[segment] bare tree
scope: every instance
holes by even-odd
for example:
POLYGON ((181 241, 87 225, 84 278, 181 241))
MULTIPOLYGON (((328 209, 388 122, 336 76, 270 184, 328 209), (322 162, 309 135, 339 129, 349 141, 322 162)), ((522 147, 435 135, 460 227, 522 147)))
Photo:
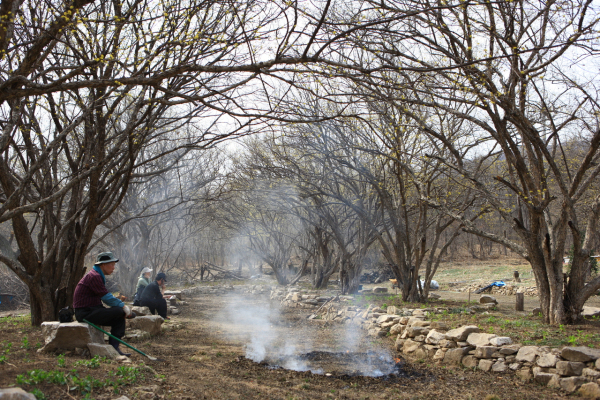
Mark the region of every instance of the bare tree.
MULTIPOLYGON (((368 45, 371 58, 385 64, 395 61, 399 68, 393 79, 379 80, 377 84, 394 89, 408 106, 403 113, 431 139, 431 145, 448 150, 447 158, 436 157, 463 176, 463 186, 476 190, 486 201, 485 206, 497 213, 516 233, 518 240, 512 240, 471 222, 451 210, 445 210, 462 222, 465 231, 506 246, 530 262, 537 282, 544 319, 548 323, 559 324, 576 321, 586 300, 600 288, 600 277, 585 283, 584 263, 590 256, 593 231, 597 229, 600 206, 600 196, 585 206, 581 201, 600 172, 600 131, 598 127, 598 103, 595 77, 580 76, 572 60, 584 60, 597 54, 595 35, 599 18, 591 1, 557 3, 521 2, 447 2, 444 8, 432 8, 408 20, 405 32, 410 31, 412 37, 403 36, 399 42, 392 32, 382 33, 368 45), (460 142, 451 138, 433 112, 424 114, 413 112, 413 107, 442 111, 470 123, 460 142), (586 150, 575 166, 569 166, 563 143, 576 137, 586 144, 586 150), (475 167, 477 159, 504 164, 504 172, 492 178, 475 167), (569 235, 574 247, 573 266, 567 274, 563 270, 563 259, 569 235), (506 189, 519 199, 517 209, 505 197, 506 189), (419 68, 423 70, 437 68, 436 72, 411 73, 419 68), (497 192, 498 184, 505 189, 497 192)), ((383 3, 389 13, 403 13, 410 2, 400 0, 383 3)))

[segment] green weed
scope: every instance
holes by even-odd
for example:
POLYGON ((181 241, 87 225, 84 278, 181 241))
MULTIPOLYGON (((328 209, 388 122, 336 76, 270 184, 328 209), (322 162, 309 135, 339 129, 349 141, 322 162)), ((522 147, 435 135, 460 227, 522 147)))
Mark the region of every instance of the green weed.
POLYGON ((64 368, 66 364, 65 357, 65 355, 64 354, 60 354, 57 358, 57 363, 59 367, 64 368))

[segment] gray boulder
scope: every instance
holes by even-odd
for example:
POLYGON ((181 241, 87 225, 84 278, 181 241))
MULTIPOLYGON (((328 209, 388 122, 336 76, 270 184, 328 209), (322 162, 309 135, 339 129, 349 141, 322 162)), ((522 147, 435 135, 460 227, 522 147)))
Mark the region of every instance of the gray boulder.
POLYGON ((470 334, 479 332, 479 328, 476 326, 464 326, 459 328, 450 330, 446 333, 446 337, 448 340, 461 341, 465 341, 470 334))
POLYGON ((584 346, 579 346, 577 347, 566 347, 561 350, 561 357, 568 361, 581 362, 585 362, 592 361, 596 360, 600 358, 600 349, 595 349, 584 346))
POLYGON ((487 295, 482 295, 479 300, 479 303, 482 304, 493 304, 497 305, 498 303, 494 296, 487 295))
MULTIPOLYGON (((517 353, 516 358, 517 361, 526 362, 534 362, 539 352, 539 350, 537 346, 524 346, 519 349, 517 353)), ((547 382, 543 383, 546 384, 547 382)))
POLYGON ((475 353, 474 356, 480 359, 488 359, 492 358, 492 355, 496 352, 497 348, 492 346, 480 346, 475 349, 475 353))
POLYGON ((492 372, 502 373, 507 371, 508 367, 506 363, 503 361, 498 361, 491 367, 492 372))
POLYGON ((554 376, 559 377, 555 374, 542 372, 538 372, 534 377, 534 381, 542 385, 547 385, 551 381, 554 376))
POLYGON ((560 387, 564 390, 569 393, 573 393, 574 392, 578 389, 586 382, 584 378, 577 376, 572 376, 574 377, 562 378, 559 381, 560 387))
POLYGON ((142 307, 138 306, 135 306, 130 309, 134 312, 135 312, 136 316, 142 316, 151 315, 150 309, 147 307, 146 306, 142 307))
POLYGON ((558 361, 556 364, 557 373, 563 376, 581 376, 585 364, 581 362, 562 361, 558 361))
POLYGON ((110 359, 114 359, 119 356, 119 354, 112 345, 106 344, 89 343, 88 348, 92 357, 97 356, 102 357, 106 357, 110 359))
POLYGON ((0 400, 36 400, 36 397, 31 393, 26 392, 22 389, 18 387, 12 388, 4 388, 0 389, 0 400))
POLYGON ((42 331, 45 336, 45 344, 39 352, 50 352, 58 349, 65 350, 73 350, 77 348, 86 348, 89 343, 105 344, 103 333, 97 330, 86 323, 73 322, 67 323, 62 323, 54 321, 42 322, 42 331))
POLYGON ((600 387, 597 383, 591 382, 589 383, 583 384, 579 389, 578 393, 580 397, 587 398, 596 399, 600 398, 600 387))
POLYGON ((480 359, 478 365, 479 369, 485 372, 489 372, 492 368, 494 364, 494 361, 492 360, 484 359, 480 359))
POLYGON ((544 353, 546 354, 541 355, 537 361, 537 365, 540 367, 545 368, 551 368, 555 367, 557 362, 558 362, 558 357, 553 354, 549 353, 544 353))
POLYGON ((494 334, 480 333, 475 332, 468 335, 467 340, 466 340, 469 345, 477 347, 478 346, 486 346, 490 345, 490 339, 497 337, 498 336, 494 334))
POLYGON ((452 349, 448 349, 445 354, 443 362, 446 364, 455 364, 457 365, 461 363, 462 359, 466 354, 468 352, 466 348, 456 348, 452 349))
POLYGON ((508 337, 494 337, 490 339, 490 344, 498 347, 512 344, 512 339, 508 337))
POLYGON ((440 343, 440 341, 446 339, 446 335, 443 333, 439 332, 434 329, 432 329, 432 331, 431 329, 427 335, 426 342, 426 343, 436 345, 440 343))
POLYGON ((164 321, 162 317, 154 315, 149 316, 137 317, 127 321, 130 328, 134 329, 138 329, 149 333, 152 335, 157 335, 161 333, 161 326, 164 321))

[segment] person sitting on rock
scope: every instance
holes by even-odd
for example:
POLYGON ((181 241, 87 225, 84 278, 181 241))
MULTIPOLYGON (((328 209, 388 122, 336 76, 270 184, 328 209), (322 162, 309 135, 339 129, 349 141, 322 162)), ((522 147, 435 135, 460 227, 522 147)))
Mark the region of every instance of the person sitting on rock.
POLYGON ((167 316, 167 303, 160 289, 164 287, 167 280, 165 273, 161 272, 155 276, 155 281, 146 286, 142 294, 140 302, 142 307, 147 306, 153 315, 157 312, 164 319, 169 319, 167 316))
POLYGON ((144 267, 141 273, 137 283, 136 292, 134 297, 133 306, 140 306, 140 302, 141 296, 145 288, 149 285, 151 281, 150 282, 151 273, 153 270, 147 267, 144 267))
MULTIPOLYGON (((116 264, 119 260, 115 258, 112 252, 103 252, 97 255, 97 260, 91 271, 86 274, 78 283, 75 290, 73 300, 73 306, 77 321, 82 322, 85 320, 97 325, 110 326, 112 335, 120 339, 125 335, 125 318, 132 318, 136 316, 122 301, 114 297, 106 288, 106 280, 105 276, 113 273, 116 264), (103 302, 109 307, 104 307, 103 302)), ((119 342, 111 337, 108 341, 120 355, 130 356, 130 354, 121 352, 119 348, 119 342)))

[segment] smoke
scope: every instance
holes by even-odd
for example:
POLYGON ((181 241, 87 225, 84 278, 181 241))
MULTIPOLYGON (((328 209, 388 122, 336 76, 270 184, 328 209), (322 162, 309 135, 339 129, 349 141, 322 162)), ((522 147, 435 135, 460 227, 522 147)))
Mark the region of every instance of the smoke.
POLYGON ((300 318, 294 313, 287 314, 281 310, 278 302, 270 301, 263 297, 253 296, 236 296, 231 298, 216 317, 220 332, 230 339, 244 345, 245 357, 255 362, 266 362, 270 365, 296 371, 310 371, 316 374, 323 374, 327 371, 375 377, 395 373, 395 363, 391 352, 386 348, 377 348, 357 324, 351 323, 344 324, 334 323, 325 329, 317 322, 310 322, 304 318, 300 318))

